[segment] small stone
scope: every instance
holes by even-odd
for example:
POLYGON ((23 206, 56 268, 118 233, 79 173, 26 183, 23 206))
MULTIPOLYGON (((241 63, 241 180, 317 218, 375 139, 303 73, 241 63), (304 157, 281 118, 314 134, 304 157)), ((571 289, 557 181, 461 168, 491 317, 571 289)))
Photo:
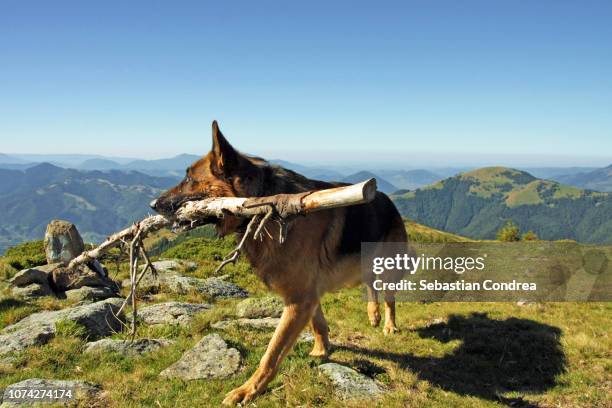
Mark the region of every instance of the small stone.
POLYGON ((175 363, 161 372, 159 376, 170 378, 180 378, 186 380, 227 378, 236 373, 240 367, 241 357, 239 352, 234 348, 228 348, 227 343, 217 334, 210 334, 201 339, 193 348, 184 353, 182 357, 175 363))
POLYGON ((328 377, 334 386, 336 395, 343 400, 354 399, 376 399, 383 393, 383 389, 372 379, 364 375, 359 373, 353 369, 336 363, 327 363, 319 366, 319 370, 327 377, 328 377))
POLYGON ((74 224, 67 221, 57 220, 53 220, 48 224, 44 239, 44 247, 48 264, 59 262, 67 263, 84 251, 84 244, 82 238, 74 224))
POLYGON ((184 325, 189 324, 196 314, 212 308, 212 306, 208 304, 200 304, 177 302, 165 302, 146 307, 138 311, 138 316, 146 325, 171 324, 177 324, 184 325))
POLYGON ((282 313, 284 305, 282 300, 273 296, 266 296, 268 297, 254 298, 248 298, 240 302, 236 307, 237 316, 243 318, 253 318, 276 317, 280 317, 282 313))
MULTIPOLYGON (((86 402, 92 403, 95 399, 100 398, 102 390, 100 386, 89 382, 76 380, 61 380, 49 379, 31 378, 8 386, 4 389, 1 407, 12 407, 37 406, 46 405, 55 402, 61 402, 75 404, 78 400, 79 407, 86 402), (39 399, 21 399, 12 402, 9 398, 13 392, 24 389, 41 390, 70 390, 74 393, 72 398, 63 400, 39 399)), ((91 406, 97 405, 93 403, 91 406)))
POLYGON ((160 348, 173 344, 175 342, 164 339, 152 339, 144 338, 133 341, 125 340, 103 339, 93 342, 87 343, 85 346, 85 353, 99 353, 116 352, 128 356, 134 356, 149 353, 157 350, 160 348))

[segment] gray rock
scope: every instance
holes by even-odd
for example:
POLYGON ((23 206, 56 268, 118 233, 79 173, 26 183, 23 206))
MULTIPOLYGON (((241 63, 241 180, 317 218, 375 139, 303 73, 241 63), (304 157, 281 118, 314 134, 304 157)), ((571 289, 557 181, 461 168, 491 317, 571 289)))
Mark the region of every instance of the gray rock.
POLYGON ((254 298, 248 298, 240 302, 236 307, 237 316, 241 318, 253 318, 276 317, 280 317, 282 313, 284 305, 282 300, 273 296, 266 296, 268 297, 254 298))
POLYGON ((192 270, 197 268, 198 264, 194 262, 190 261, 181 260, 175 259, 168 260, 160 260, 153 263, 153 267, 159 272, 166 272, 175 271, 173 272, 179 271, 183 269, 188 269, 192 270))
POLYGON ((46 379, 33 378, 9 385, 3 392, 2 407, 44 406, 54 401, 49 399, 39 400, 32 399, 18 402, 13 402, 9 400, 10 393, 19 390, 27 389, 40 390, 71 390, 73 398, 61 400, 65 403, 69 403, 74 406, 77 402, 82 403, 86 401, 91 402, 95 399, 99 398, 102 390, 100 386, 89 382, 76 380, 64 380, 46 379))
POLYGON ((217 334, 210 334, 201 339, 193 348, 189 350, 175 363, 161 372, 159 376, 170 378, 179 378, 187 380, 204 379, 215 379, 226 378, 234 374, 239 370, 241 360, 240 353, 234 348, 229 348, 224 340, 217 334))
MULTIPOLYGON (((152 264, 157 272, 157 276, 149 273, 143 276, 138 286, 138 292, 141 293, 147 294, 160 292, 162 285, 169 286, 171 292, 172 282, 176 276, 181 276, 176 272, 186 269, 195 269, 198 265, 194 262, 173 259, 156 261, 152 264)), ((122 282, 122 287, 130 287, 130 280, 127 279, 122 282)))
POLYGON ((55 311, 46 311, 35 313, 7 327, 0 331, 0 355, 12 354, 23 350, 29 347, 44 344, 54 337, 56 332, 56 323, 61 320, 72 321, 84 327, 89 338, 97 338, 107 336, 120 329, 121 325, 112 314, 117 312, 124 299, 112 298, 98 302, 55 311))
POLYGON ((125 340, 103 339, 93 342, 87 343, 85 346, 85 353, 99 353, 116 352, 128 356, 137 356, 155 351, 162 347, 164 347, 172 344, 175 342, 164 339, 152 339, 144 338, 133 341, 125 340))
POLYGON ((18 287, 16 286, 11 288, 11 294, 16 297, 27 299, 31 299, 40 297, 45 296, 54 296, 54 293, 47 282, 43 284, 33 283, 23 287, 18 287))
POLYGON ((34 267, 21 270, 16 274, 8 281, 10 285, 15 286, 22 287, 27 286, 31 284, 48 284, 49 280, 49 272, 45 271, 40 267, 34 267))
POLYGON ((57 262, 63 262, 67 263, 84 251, 84 244, 82 238, 74 225, 68 221, 54 220, 48 224, 44 239, 44 245, 47 261, 49 264, 57 262))
POLYGON ((319 366, 319 370, 331 381, 334 387, 336 395, 343 400, 352 399, 376 399, 385 391, 372 379, 364 375, 359 373, 353 369, 336 363, 327 363, 319 366))
POLYGON ((207 295, 212 298, 244 298, 248 297, 248 292, 244 289, 232 283, 220 278, 212 277, 203 280, 198 286, 197 291, 207 295))
POLYGON ((162 277, 161 286, 167 288, 170 292, 178 294, 185 294, 191 292, 197 292, 203 294, 212 299, 224 297, 232 297, 239 298, 248 296, 248 292, 242 288, 232 283, 216 277, 202 279, 178 275, 167 275, 162 277))
POLYGON ((92 301, 101 300, 114 297, 118 295, 117 291, 111 288, 107 287, 94 287, 84 286, 77 289, 72 289, 65 292, 66 298, 73 301, 92 301))
POLYGON ((150 325, 165 324, 176 324, 185 325, 190 323, 192 319, 196 314, 212 308, 212 306, 208 304, 200 304, 177 302, 165 302, 146 307, 138 311, 138 316, 144 324, 150 325))
MULTIPOLYGON (((223 297, 230 297, 243 298, 248 296, 248 292, 244 289, 232 283, 216 277, 203 279, 185 276, 172 272, 167 272, 159 271, 157 278, 151 274, 147 274, 141 281, 138 287, 139 292, 144 293, 157 293, 161 291, 178 294, 186 294, 190 292, 197 292, 203 294, 212 299, 223 297)), ((128 288, 130 284, 129 280, 124 280, 121 285, 128 288)))

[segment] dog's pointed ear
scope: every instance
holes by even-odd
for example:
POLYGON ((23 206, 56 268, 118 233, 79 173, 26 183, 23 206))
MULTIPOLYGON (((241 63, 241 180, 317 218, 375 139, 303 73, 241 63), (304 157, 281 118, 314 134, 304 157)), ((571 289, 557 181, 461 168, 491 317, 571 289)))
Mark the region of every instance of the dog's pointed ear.
POLYGON ((239 155, 223 135, 218 125, 216 119, 212 123, 212 150, 214 157, 213 165, 215 170, 222 174, 229 174, 232 170, 236 169, 239 164, 239 155))

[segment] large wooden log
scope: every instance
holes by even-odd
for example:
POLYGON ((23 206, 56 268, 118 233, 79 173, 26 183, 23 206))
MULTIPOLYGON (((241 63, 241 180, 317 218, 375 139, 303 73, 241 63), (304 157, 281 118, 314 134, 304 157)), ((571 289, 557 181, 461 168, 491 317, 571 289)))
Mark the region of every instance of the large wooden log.
POLYGON ((283 218, 294 215, 305 214, 317 211, 367 203, 374 199, 376 192, 376 180, 373 178, 357 184, 323 190, 292 194, 282 194, 265 197, 219 197, 187 202, 177 210, 173 217, 167 217, 160 215, 148 217, 126 229, 112 235, 95 249, 84 252, 69 263, 68 267, 72 268, 97 258, 107 251, 123 242, 131 241, 138 232, 142 238, 149 233, 174 224, 196 224, 200 220, 213 218, 222 218, 228 214, 239 217, 250 218, 263 215, 269 215, 271 211, 283 218))

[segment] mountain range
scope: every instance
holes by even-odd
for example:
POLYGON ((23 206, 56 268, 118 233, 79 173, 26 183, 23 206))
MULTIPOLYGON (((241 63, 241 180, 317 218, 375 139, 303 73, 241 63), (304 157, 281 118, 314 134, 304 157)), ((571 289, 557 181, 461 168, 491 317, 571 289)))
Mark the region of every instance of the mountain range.
POLYGON ((60 168, 51 164, 45 163, 21 170, 0 169, 0 254, 8 247, 24 240, 41 239, 48 223, 52 219, 64 219, 75 223, 86 241, 99 241, 109 234, 128 225, 150 213, 148 203, 162 191, 176 183, 176 178, 164 177, 155 177, 132 171, 87 171, 60 168))
POLYGON ((402 215, 421 223, 435 228, 477 239, 493 239, 501 226, 511 219, 522 231, 533 230, 540 238, 549 240, 570 239, 590 243, 612 243, 612 194, 581 189, 549 180, 539 179, 524 171, 501 167, 490 167, 459 174, 424 188, 391 196, 402 215))
POLYGON ((553 179, 559 182, 597 191, 608 192, 612 192, 612 165, 604 168, 592 170, 593 171, 574 174, 567 174, 554 177, 553 179))
MULTIPOLYGON (((457 169, 421 170, 401 170, 377 169, 352 172, 325 166, 309 166, 278 160, 271 161, 311 178, 332 181, 358 182, 375 176, 380 190, 391 194, 402 214, 416 221, 439 229, 464 235, 476 239, 493 238, 498 228, 508 219, 512 219, 524 230, 532 229, 544 239, 570 238, 585 242, 612 242, 610 195, 590 190, 609 191, 612 184, 612 166, 600 169, 571 168, 565 173, 559 168, 534 169, 547 177, 538 178, 524 171, 505 168, 488 168, 467 171, 445 178, 443 174, 452 173, 457 169)), ((183 176, 185 169, 200 156, 185 154, 158 160, 141 160, 90 155, 0 155, 0 254, 8 246, 24 240, 41 238, 49 219, 62 218, 75 222, 87 240, 98 241, 110 233, 125 226, 150 212, 147 203, 161 191, 174 184, 183 176), (55 164, 35 162, 42 159, 52 160, 55 164)))
MULTIPOLYGON (((22 170, 47 162, 59 167, 86 170, 135 170, 152 176, 181 178, 186 168, 201 156, 191 154, 181 154, 174 157, 152 160, 85 154, 6 154, 0 153, 0 168, 22 170)), ((380 184, 385 186, 384 192, 393 192, 397 190, 414 190, 458 174, 474 170, 476 167, 444 167, 421 169, 389 169, 371 168, 364 166, 341 167, 332 165, 306 165, 280 160, 269 160, 273 163, 295 171, 307 177, 327 181, 353 180, 355 175, 364 170, 375 175, 380 184)), ((602 169, 591 167, 530 167, 521 169, 539 178, 552 180, 582 188, 593 189, 597 191, 612 191, 612 172, 610 167, 602 169)))

